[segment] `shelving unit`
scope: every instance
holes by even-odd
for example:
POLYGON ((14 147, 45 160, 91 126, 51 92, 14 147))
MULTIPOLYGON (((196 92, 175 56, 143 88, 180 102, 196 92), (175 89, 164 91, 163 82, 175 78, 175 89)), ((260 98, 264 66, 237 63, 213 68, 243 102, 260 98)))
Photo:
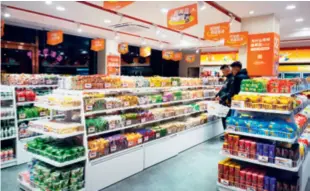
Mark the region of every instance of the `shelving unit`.
MULTIPOLYGON (((299 160, 296 167, 281 166, 275 163, 262 162, 256 159, 249 158, 231 154, 228 150, 221 150, 220 154, 229 158, 261 166, 277 169, 288 171, 299 174, 300 190, 303 191, 306 186, 308 178, 303 178, 309 176, 309 173, 304 171, 303 162, 308 159, 309 153, 305 155, 305 158, 299 160)), ((239 112, 269 113, 275 115, 279 115, 284 118, 288 118, 292 121, 295 121, 294 115, 302 109, 306 107, 306 105, 302 105, 292 111, 288 111, 270 110, 260 109, 244 108, 244 103, 237 101, 236 103, 232 103, 232 109, 236 111, 235 116, 239 112), (238 106, 239 107, 234 107, 234 104, 238 106)), ((286 138, 262 135, 249 133, 245 132, 235 131, 236 126, 228 126, 225 132, 231 134, 257 138, 262 139, 274 141, 278 142, 291 143, 291 144, 296 143, 300 135, 298 134, 293 138, 286 138)), ((246 189, 242 189, 234 186, 229 186, 229 181, 227 180, 221 179, 222 182, 217 182, 219 190, 224 191, 242 191, 251 190, 250 188, 246 189)), ((241 95, 254 95, 277 96, 284 96, 289 97, 297 94, 305 90, 300 90, 302 91, 297 91, 292 93, 286 94, 262 93, 240 92, 241 95)), ((309 118, 308 121, 302 129, 302 131, 308 126, 309 118)))
MULTIPOLYGON (((63 163, 59 163, 39 155, 30 153, 35 158, 57 167, 63 167, 78 162, 85 161, 85 187, 89 190, 99 190, 119 181, 155 164, 172 157, 187 149, 222 133, 221 123, 219 119, 183 131, 175 133, 147 142, 113 153, 94 159, 90 159, 88 156, 89 152, 88 147, 88 139, 97 136, 118 131, 122 132, 124 130, 140 126, 183 117, 206 111, 207 110, 195 111, 189 113, 161 119, 143 122, 143 123, 136 124, 87 135, 85 119, 90 115, 101 114, 117 111, 124 111, 129 109, 151 107, 173 104, 180 104, 184 102, 196 101, 213 98, 214 97, 199 98, 161 103, 155 104, 141 105, 133 107, 129 107, 98 111, 91 111, 85 112, 85 105, 83 97, 85 93, 94 92, 106 93, 108 95, 127 92, 129 89, 80 90, 62 90, 58 89, 53 91, 56 94, 78 96, 81 98, 81 106, 77 107, 62 107, 39 103, 35 103, 35 106, 47 108, 52 111, 55 110, 66 111, 79 110, 84 131, 75 133, 62 135, 54 133, 47 133, 34 128, 29 128, 35 132, 42 133, 43 135, 61 139, 71 138, 75 136, 82 136, 83 146, 85 147, 86 153, 85 157, 63 163), (98 176, 98 172, 103 170, 108 174, 113 173, 111 176, 104 178, 98 176), (163 154, 163 149, 166 152, 163 154), (185 139, 189 141, 184 142, 185 139)), ((144 92, 148 94, 150 90, 163 91, 167 90, 169 88, 138 88, 129 90, 136 93, 140 90, 140 94, 144 92)), ((173 89, 187 89, 200 88, 205 86, 197 86, 192 87, 173 87, 173 89)), ((45 120, 35 121, 39 123, 45 120)))

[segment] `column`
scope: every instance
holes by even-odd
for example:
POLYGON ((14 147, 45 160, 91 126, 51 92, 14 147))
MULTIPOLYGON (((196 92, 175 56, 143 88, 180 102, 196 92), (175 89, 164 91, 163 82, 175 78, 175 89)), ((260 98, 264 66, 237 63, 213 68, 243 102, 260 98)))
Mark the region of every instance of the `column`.
POLYGON ((107 60, 107 56, 110 55, 115 55, 120 56, 119 52, 118 51, 118 42, 114 40, 106 40, 105 43, 105 49, 101 51, 98 52, 97 66, 97 70, 98 74, 106 74, 107 72, 107 64, 106 66, 107 60))

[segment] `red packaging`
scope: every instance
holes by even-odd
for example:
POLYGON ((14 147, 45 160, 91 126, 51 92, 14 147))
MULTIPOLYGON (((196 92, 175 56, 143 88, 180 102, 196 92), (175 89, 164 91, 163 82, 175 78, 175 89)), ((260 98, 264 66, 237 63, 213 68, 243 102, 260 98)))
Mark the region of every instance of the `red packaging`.
POLYGON ((250 153, 251 143, 251 141, 245 141, 245 151, 248 155, 250 153))
POLYGON ((257 178, 257 186, 259 189, 264 187, 264 175, 263 174, 259 174, 257 178))
POLYGON ((246 174, 246 184, 247 186, 251 186, 252 184, 252 172, 248 171, 246 174))
POLYGON ((233 135, 228 135, 228 143, 229 145, 233 145, 233 135))
POLYGON ((256 187, 258 182, 257 183, 258 179, 258 174, 257 173, 253 173, 252 176, 252 186, 256 187))
POLYGON ((251 143, 250 148, 250 158, 251 158, 255 159, 256 157, 256 142, 251 142, 250 145, 251 143))
POLYGON ((245 188, 246 175, 246 171, 242 170, 241 170, 239 174, 240 174, 240 181, 239 179, 240 186, 241 188, 245 188))
POLYGON ((245 148, 245 140, 239 140, 239 151, 244 152, 245 148))
POLYGON ((223 170, 224 175, 224 179, 227 179, 228 181, 229 171, 229 163, 225 163, 224 166, 224 172, 223 170))
POLYGON ((234 176, 235 175, 234 168, 235 170, 235 166, 232 164, 230 164, 229 167, 229 176, 234 176))
POLYGON ((226 133, 224 135, 224 142, 228 142, 228 139, 229 135, 230 134, 226 133))

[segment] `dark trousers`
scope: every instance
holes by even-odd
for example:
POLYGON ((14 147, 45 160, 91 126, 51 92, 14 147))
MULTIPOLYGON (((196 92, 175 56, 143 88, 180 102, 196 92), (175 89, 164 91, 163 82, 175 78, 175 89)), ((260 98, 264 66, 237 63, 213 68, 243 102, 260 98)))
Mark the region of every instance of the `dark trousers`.
POLYGON ((231 116, 231 111, 230 109, 227 115, 227 116, 222 118, 222 122, 224 129, 225 131, 227 126, 226 124, 226 121, 227 117, 231 116))

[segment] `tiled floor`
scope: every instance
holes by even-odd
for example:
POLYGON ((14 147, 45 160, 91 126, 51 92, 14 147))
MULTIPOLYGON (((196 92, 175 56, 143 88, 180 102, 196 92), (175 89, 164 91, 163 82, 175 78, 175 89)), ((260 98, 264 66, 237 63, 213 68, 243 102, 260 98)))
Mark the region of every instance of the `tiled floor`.
MULTIPOLYGON (((151 167, 135 175, 117 183, 100 191, 179 191, 215 191, 217 187, 216 185, 217 177, 217 162, 222 158, 218 153, 223 143, 216 138, 205 143, 201 144, 186 151, 173 158, 151 167)), ((1 191, 13 191, 18 190, 17 181, 17 173, 27 168, 25 164, 17 167, 8 168, 1 171, 1 191)), ((306 191, 310 191, 310 185, 308 184, 306 191)))

